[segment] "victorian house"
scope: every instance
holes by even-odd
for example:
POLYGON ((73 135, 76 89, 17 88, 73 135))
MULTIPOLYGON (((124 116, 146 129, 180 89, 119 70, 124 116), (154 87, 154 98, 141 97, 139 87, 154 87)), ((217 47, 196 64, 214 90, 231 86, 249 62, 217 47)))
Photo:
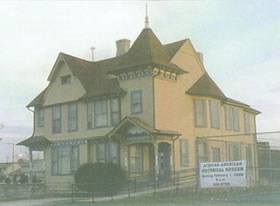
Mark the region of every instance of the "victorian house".
POLYGON ((196 137, 254 133, 256 128, 255 117, 259 112, 245 104, 227 97, 211 78, 204 67, 202 55, 195 50, 189 38, 167 44, 162 44, 147 23, 130 48, 130 41, 126 39, 118 40, 116 56, 99 61, 89 61, 63 53, 59 54, 48 77, 49 84, 27 107, 34 112, 34 131, 31 137, 19 143, 28 147, 34 151, 43 151, 46 169, 45 180, 47 185, 69 183, 73 183, 73 175, 80 165, 89 162, 105 162, 109 161, 118 164, 127 171, 130 176, 183 170, 189 168, 196 168, 197 157, 201 161, 221 161, 254 158, 254 147, 243 147, 240 141, 245 141, 253 146, 255 141, 253 137, 240 140, 241 137, 235 138, 236 144, 227 145, 200 143, 199 156, 195 155, 196 137))

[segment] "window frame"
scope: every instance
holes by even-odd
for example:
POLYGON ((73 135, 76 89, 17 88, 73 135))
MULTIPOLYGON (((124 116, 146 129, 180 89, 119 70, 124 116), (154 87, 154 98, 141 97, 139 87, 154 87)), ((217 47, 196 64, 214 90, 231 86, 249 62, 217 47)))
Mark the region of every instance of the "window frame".
POLYGON ((232 113, 233 119, 233 131, 240 131, 240 112, 238 108, 232 108, 233 115, 232 113))
POLYGON ((74 145, 67 145, 51 147, 51 175, 54 176, 65 176, 72 175, 76 172, 80 165, 80 145, 78 144, 74 145), (70 157, 69 166, 69 173, 62 173, 60 172, 61 162, 59 161, 62 161, 60 155, 62 149, 66 149, 64 148, 70 148, 70 152, 69 159, 70 157), (77 156, 76 160, 77 162, 77 166, 74 170, 73 166, 73 162, 74 158, 73 157, 74 149, 77 149, 77 156), (54 167, 55 165, 55 169, 54 167))
POLYGON ((215 162, 221 162, 221 149, 217 147, 213 147, 211 148, 212 150, 212 161, 215 162), (218 152, 218 160, 214 159, 215 155, 216 155, 215 152, 218 152))
POLYGON ((130 97, 130 106, 131 108, 130 107, 131 113, 132 115, 137 114, 143 113, 143 95, 142 90, 133 90, 132 92, 131 90, 130 97), (135 95, 139 95, 139 102, 134 102, 134 97, 135 95), (135 111, 135 105, 139 105, 137 104, 141 105, 138 107, 140 107, 140 111, 135 111))
POLYGON ((242 159, 242 152, 240 150, 241 147, 239 143, 232 143, 228 144, 228 160, 231 161, 237 161, 242 159), (233 152, 231 152, 231 149, 237 149, 236 151, 238 152, 238 157, 235 157, 235 151, 233 150, 233 152), (231 156, 232 155, 234 156, 231 156))
POLYGON ((107 101, 108 103, 107 99, 102 99, 104 100, 100 100, 94 101, 94 128, 103 128, 108 126, 108 105, 107 101), (105 106, 103 104, 104 109, 105 107, 105 112, 101 113, 97 113, 98 110, 96 108, 96 104, 99 102, 104 102, 105 106), (97 119, 99 115, 100 116, 103 115, 104 115, 105 119, 105 123, 101 125, 97 125, 98 121, 97 119))
POLYGON ((58 134, 62 132, 62 106, 60 105, 56 105, 52 107, 52 134, 58 134), (54 115, 55 111, 56 107, 57 108, 59 112, 59 116, 58 114, 59 118, 58 119, 54 119, 55 113, 54 115), (58 121, 59 125, 59 130, 55 131, 57 130, 54 129, 55 121, 58 121))
POLYGON ((250 119, 251 121, 250 114, 251 113, 245 112, 244 113, 243 117, 244 115, 244 130, 245 134, 250 134, 251 132, 251 124, 250 119))
POLYGON ((196 128, 206 128, 208 127, 207 114, 206 100, 204 99, 193 99, 194 111, 194 123, 196 128), (200 102, 201 102, 202 110, 200 115, 198 112, 198 107, 197 103, 200 102), (201 124, 199 124, 198 120, 198 116, 201 115, 203 116, 201 116, 203 123, 201 124))
POLYGON ((67 121, 68 120, 67 124, 68 128, 68 132, 74 132, 78 130, 78 104, 76 103, 70 103, 67 105, 68 113, 68 117, 67 121), (74 115, 69 113, 71 112, 71 111, 70 107, 72 106, 74 105, 75 110, 74 114, 75 113, 74 116, 71 117, 71 115, 74 115), (75 128, 73 129, 70 128, 70 125, 71 121, 74 121, 75 125, 75 128))
POLYGON ((121 119, 121 105, 120 105, 121 103, 120 98, 113 98, 111 99, 110 100, 110 120, 111 126, 115 126, 120 123, 121 119), (113 101, 116 100, 118 105, 117 104, 118 111, 113 111, 113 101), (118 115, 118 119, 117 122, 112 122, 114 121, 113 118, 114 114, 117 114, 118 115))
POLYGON ((45 127, 44 126, 45 120, 45 116, 44 112, 45 114, 45 109, 42 107, 37 107, 36 110, 36 124, 37 128, 45 127))
POLYGON ((183 167, 189 167, 189 143, 187 139, 181 139, 180 142, 180 165, 183 167), (186 148, 184 147, 185 145, 186 147, 186 148), (183 144, 185 143, 186 145, 183 144))
POLYGON ((143 144, 139 143, 138 144, 134 144, 129 146, 129 172, 132 173, 143 173, 144 171, 144 149, 143 144), (132 169, 131 166, 132 165, 131 162, 132 162, 131 159, 134 159, 135 164, 135 168, 132 169), (133 155, 131 152, 131 146, 133 146, 135 147, 135 151, 133 155), (141 154, 135 154, 137 153, 137 148, 139 149, 138 152, 141 154), (138 165, 141 165, 141 168, 137 168, 138 165), (139 161, 138 164, 137 165, 137 160, 138 162, 140 159, 140 163, 139 161))
POLYGON ((211 128, 218 129, 222 128, 221 127, 220 114, 220 103, 216 101, 212 100, 207 101, 209 102, 210 119, 210 124, 211 128), (217 106, 217 113, 214 111, 212 110, 216 110, 212 107, 214 107, 217 106), (215 116, 213 115, 216 115, 216 120, 215 117, 215 116), (215 120, 218 121, 216 123, 215 120))
POLYGON ((65 75, 60 77, 61 83, 60 81, 61 85, 64 85, 71 84, 71 80, 72 80, 71 74, 67 75, 65 75))

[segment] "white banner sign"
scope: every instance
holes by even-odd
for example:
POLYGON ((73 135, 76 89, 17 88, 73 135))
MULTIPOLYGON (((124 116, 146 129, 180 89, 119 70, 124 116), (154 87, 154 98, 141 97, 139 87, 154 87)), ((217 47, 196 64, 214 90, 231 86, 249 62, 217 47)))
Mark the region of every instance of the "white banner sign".
POLYGON ((200 163, 200 187, 203 188, 214 188, 235 187, 246 187, 246 161, 244 160, 239 160, 241 161, 237 161, 215 162, 210 162, 200 163))

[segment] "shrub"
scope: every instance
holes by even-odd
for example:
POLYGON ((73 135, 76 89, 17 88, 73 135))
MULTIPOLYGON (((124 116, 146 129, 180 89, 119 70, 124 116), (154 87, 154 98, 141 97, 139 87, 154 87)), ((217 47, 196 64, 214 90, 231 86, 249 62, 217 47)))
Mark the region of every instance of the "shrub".
POLYGON ((77 185, 80 190, 89 192, 94 194, 98 194, 108 196, 112 196, 116 194, 121 188, 126 181, 126 173, 121 169, 119 165, 111 163, 87 163, 80 166, 80 167, 75 174, 75 181, 77 185))

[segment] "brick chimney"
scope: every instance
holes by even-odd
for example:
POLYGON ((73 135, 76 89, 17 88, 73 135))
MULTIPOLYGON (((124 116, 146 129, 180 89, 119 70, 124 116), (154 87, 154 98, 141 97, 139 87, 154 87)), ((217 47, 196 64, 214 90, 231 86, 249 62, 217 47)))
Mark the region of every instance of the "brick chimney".
POLYGON ((116 52, 116 56, 119 56, 124 54, 129 50, 130 46, 130 40, 126 39, 120 39, 122 40, 117 40, 116 43, 117 50, 116 52))

